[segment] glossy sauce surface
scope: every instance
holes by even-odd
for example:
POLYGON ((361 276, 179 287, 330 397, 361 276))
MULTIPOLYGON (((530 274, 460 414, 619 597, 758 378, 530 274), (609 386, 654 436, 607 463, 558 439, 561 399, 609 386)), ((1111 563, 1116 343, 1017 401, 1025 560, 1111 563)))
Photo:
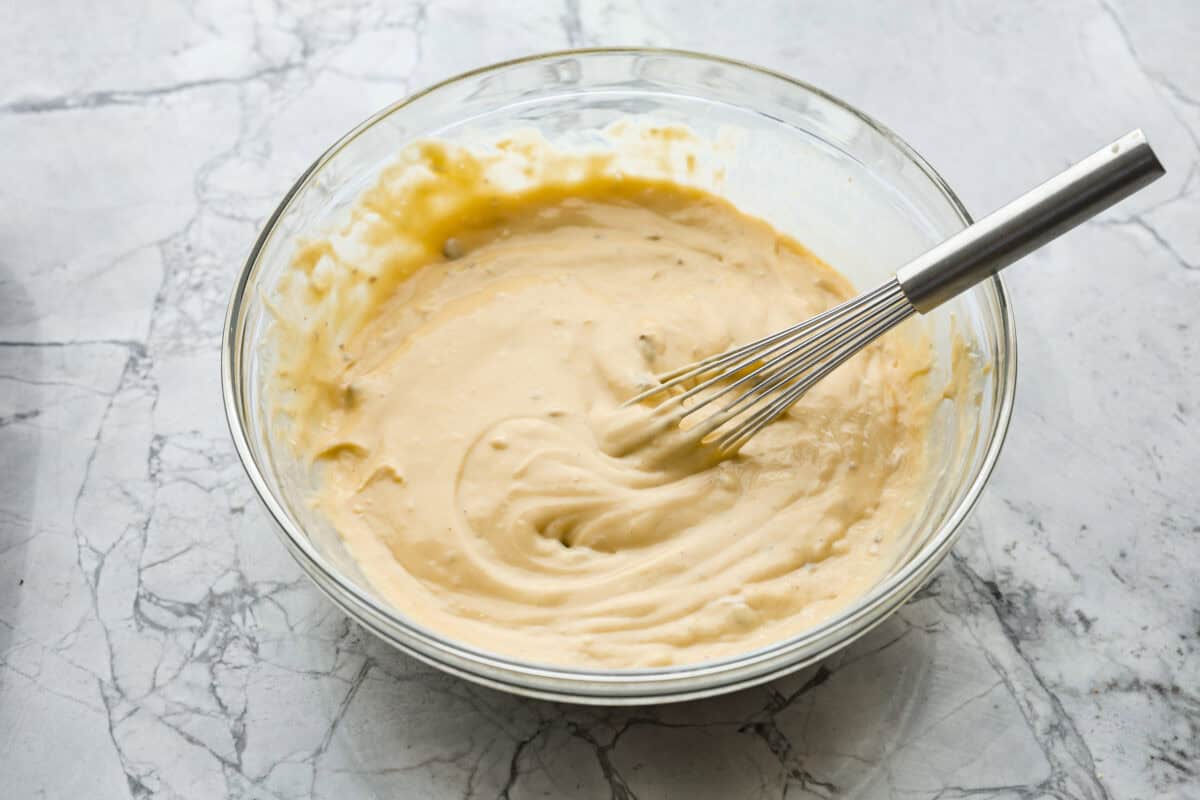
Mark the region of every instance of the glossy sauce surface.
POLYGON ((604 158, 561 158, 513 191, 496 185, 492 161, 446 144, 415 147, 360 199, 344 229, 303 247, 277 298, 272 343, 279 368, 272 393, 288 423, 290 447, 315 468, 315 510, 335 528, 375 589, 411 619, 450 638, 527 661, 591 667, 651 667, 724 657, 770 644, 824 621, 869 590, 894 562, 921 507, 929 472, 928 432, 936 402, 928 384, 933 355, 918 329, 904 325, 844 365, 730 460, 716 461, 683 449, 664 455, 621 447, 615 436, 619 405, 657 374, 790 325, 852 296, 849 282, 800 245, 700 188, 615 173, 604 158))

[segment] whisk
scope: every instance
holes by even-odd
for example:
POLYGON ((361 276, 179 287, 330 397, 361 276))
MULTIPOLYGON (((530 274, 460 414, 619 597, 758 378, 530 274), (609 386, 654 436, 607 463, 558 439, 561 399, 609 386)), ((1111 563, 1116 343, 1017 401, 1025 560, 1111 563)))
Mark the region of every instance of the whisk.
POLYGON ((708 443, 723 455, 731 455, 801 398, 814 385, 862 349, 914 313, 926 313, 1164 175, 1164 170, 1141 130, 1134 130, 906 264, 882 285, 785 330, 658 376, 659 383, 627 401, 626 406, 657 400, 654 430, 662 430, 710 408, 708 416, 688 428, 688 440, 708 443))

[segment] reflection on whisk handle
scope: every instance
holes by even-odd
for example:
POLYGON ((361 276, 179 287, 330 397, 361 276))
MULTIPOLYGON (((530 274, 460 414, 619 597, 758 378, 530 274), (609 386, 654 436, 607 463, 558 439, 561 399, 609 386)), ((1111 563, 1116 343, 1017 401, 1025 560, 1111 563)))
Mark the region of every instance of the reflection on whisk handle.
POLYGON ((1165 171, 1140 129, 1133 131, 950 238, 902 267, 895 275, 907 297, 918 311, 925 313, 1161 177, 1165 171))

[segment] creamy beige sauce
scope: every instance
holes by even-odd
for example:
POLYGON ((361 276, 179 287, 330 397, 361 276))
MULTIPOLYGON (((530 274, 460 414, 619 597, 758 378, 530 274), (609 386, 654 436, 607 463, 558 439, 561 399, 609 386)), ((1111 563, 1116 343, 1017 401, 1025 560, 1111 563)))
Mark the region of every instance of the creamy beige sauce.
POLYGON ((927 383, 934 354, 918 328, 902 327, 848 362, 730 460, 625 448, 616 438, 621 405, 654 375, 793 324, 854 294, 848 281, 802 246, 701 189, 616 173, 604 157, 559 157, 512 192, 489 180, 494 161, 450 146, 428 144, 410 151, 360 200, 344 230, 305 246, 279 290, 272 341, 279 370, 272 388, 295 451, 315 467, 315 509, 337 531, 375 589, 406 616, 444 635, 490 651, 536 662, 595 667, 653 667, 729 656, 779 641, 827 619, 868 591, 893 564, 922 505, 929 471, 928 432, 935 401, 927 383))

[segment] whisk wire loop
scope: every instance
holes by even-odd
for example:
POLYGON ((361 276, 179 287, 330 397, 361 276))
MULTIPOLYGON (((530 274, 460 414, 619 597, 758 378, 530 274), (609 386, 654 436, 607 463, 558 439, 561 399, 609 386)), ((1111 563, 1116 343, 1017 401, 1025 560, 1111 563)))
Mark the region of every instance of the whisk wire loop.
POLYGON ((660 376, 660 383, 632 398, 627 405, 660 399, 654 414, 673 424, 712 406, 719 400, 733 396, 692 429, 695 436, 713 443, 722 453, 732 454, 760 430, 788 409, 809 388, 865 345, 915 312, 895 278, 871 291, 821 313, 793 327, 660 376))

